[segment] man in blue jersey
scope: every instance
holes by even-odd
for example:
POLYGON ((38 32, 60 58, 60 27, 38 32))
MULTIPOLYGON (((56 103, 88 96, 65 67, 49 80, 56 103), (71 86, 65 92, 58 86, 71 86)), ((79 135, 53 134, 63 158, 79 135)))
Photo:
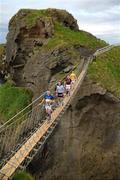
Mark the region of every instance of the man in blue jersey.
POLYGON ((53 108, 53 104, 55 97, 53 95, 52 96, 50 91, 47 91, 44 96, 45 104, 45 109, 47 114, 50 120, 51 118, 51 114, 53 111, 52 106, 53 108))

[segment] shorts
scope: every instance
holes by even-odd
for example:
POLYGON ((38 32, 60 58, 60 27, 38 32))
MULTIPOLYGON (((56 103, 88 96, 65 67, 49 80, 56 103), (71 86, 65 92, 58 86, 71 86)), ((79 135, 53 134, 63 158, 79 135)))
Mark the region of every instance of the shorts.
POLYGON ((64 94, 63 93, 58 93, 58 97, 62 97, 60 98, 64 97, 64 94))
POLYGON ((46 104, 47 103, 50 102, 51 104, 52 100, 50 99, 45 99, 46 104))
POLYGON ((51 110, 52 112, 52 108, 51 105, 45 105, 45 109, 47 110, 51 110))
POLYGON ((71 89, 71 85, 67 85, 66 83, 66 90, 70 90, 71 89))

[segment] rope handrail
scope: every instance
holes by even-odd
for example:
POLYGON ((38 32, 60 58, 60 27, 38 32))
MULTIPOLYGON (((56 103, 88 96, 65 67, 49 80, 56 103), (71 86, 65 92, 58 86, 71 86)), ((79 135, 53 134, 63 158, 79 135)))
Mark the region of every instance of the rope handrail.
POLYGON ((22 113, 36 102, 42 97, 44 96, 44 93, 37 98, 31 103, 23 109, 20 111, 14 116, 7 121, 2 125, 0 126, 0 130, 6 125, 9 123, 16 117, 22 113))
MULTIPOLYGON (((29 138, 28 137, 31 133, 31 131, 35 130, 39 125, 40 127, 44 119, 44 112, 45 114, 44 108, 40 108, 40 106, 42 106, 44 102, 42 98, 41 102, 39 101, 40 97, 43 97, 43 94, 40 96, 31 103, 25 108, 13 117, 2 126, 2 128, 0 128, 0 145, 1 143, 0 150, 0 158, 1 164, 2 166, 2 162, 5 156, 9 158, 9 154, 11 150, 15 150, 16 149, 18 144, 23 142, 25 138, 29 138), (24 113, 20 113, 22 112, 33 104, 34 103, 36 104, 29 110, 24 113), (36 102, 38 103, 35 103, 36 102)), ((74 70, 78 72, 76 73, 77 75, 81 68, 82 69, 84 62, 84 58, 81 62, 81 63, 76 64, 69 73, 74 70)), ((62 82, 68 74, 68 73, 65 73, 64 77, 62 78, 62 82)), ((54 88, 55 84, 51 87, 54 88)))
POLYGON ((115 43, 117 44, 112 44, 104 47, 97 50, 96 51, 93 55, 96 56, 111 49, 114 47, 120 46, 120 43, 115 43))
MULTIPOLYGON (((5 128, 8 128, 15 123, 17 122, 15 121, 18 121, 24 117, 28 115, 35 109, 39 106, 42 105, 43 101, 40 102, 40 103, 35 106, 29 111, 28 111, 20 117, 14 121, 12 121, 9 125, 8 123, 6 127, 5 125, 5 128)), ((0 133, 5 129, 2 129, 4 128, 0 129, 0 133)), ((25 118, 24 121, 26 120, 25 118)))
MULTIPOLYGON (((22 113, 27 109, 37 102, 39 100, 44 96, 45 92, 43 93, 28 105, 23 109, 20 111, 15 115, 7 121, 2 125, 0 127, 0 132, 1 132, 3 128, 11 122, 12 122, 13 118, 14 119, 22 113)), ((79 64, 79 63, 75 65, 72 70, 69 71, 70 74, 79 64)), ((65 73, 65 75, 61 80, 63 81, 67 75, 65 73)), ((39 102, 39 106, 41 104, 43 104, 43 98, 40 103, 39 102)), ((51 91, 53 88, 52 86, 51 91)), ((31 111, 32 111, 32 110, 31 109, 31 111)), ((23 116, 24 116, 24 115, 23 114, 23 116)))

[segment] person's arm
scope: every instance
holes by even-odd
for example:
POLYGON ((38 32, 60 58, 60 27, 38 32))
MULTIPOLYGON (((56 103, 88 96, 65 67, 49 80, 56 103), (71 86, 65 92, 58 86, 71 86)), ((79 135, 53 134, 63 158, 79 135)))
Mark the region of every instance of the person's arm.
POLYGON ((65 86, 63 84, 63 92, 65 92, 65 86))
POLYGON ((57 85, 56 88, 55 93, 57 97, 58 94, 57 85))
POLYGON ((51 100, 54 100, 55 98, 52 94, 51 96, 51 100))

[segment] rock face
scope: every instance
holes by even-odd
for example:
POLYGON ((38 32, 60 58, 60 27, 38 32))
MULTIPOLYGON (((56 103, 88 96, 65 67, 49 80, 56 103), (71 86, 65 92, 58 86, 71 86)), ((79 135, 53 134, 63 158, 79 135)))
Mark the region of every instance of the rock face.
POLYGON ((35 13, 39 13, 39 11, 35 10, 21 10, 12 18, 9 24, 9 32, 7 36, 7 58, 6 60, 9 66, 9 72, 12 78, 17 86, 24 86, 29 88, 36 94, 42 92, 47 86, 50 80, 54 70, 59 69, 57 71, 61 70, 65 68, 69 65, 73 65, 75 60, 69 55, 67 55, 67 51, 70 51, 68 47, 58 47, 50 51, 41 51, 40 49, 43 45, 47 44, 49 38, 52 38, 54 35, 54 27, 56 21, 61 23, 65 26, 77 31, 78 30, 78 26, 76 21, 71 14, 63 10, 51 9, 47 9, 43 14, 39 15, 39 17, 35 14, 34 22, 30 22, 35 13), (32 15, 32 16, 29 22, 29 16, 32 15), (32 13, 33 12, 33 16, 32 13))
POLYGON ((4 78, 6 74, 7 70, 7 66, 5 62, 6 57, 5 52, 5 48, 6 50, 5 44, 0 44, 0 84, 4 83, 4 78))
POLYGON ((30 170, 34 175, 37 180, 41 179, 44 180, 54 180, 58 179, 65 180, 101 180, 120 180, 120 122, 120 104, 113 100, 108 94, 106 90, 91 82, 86 78, 83 84, 81 90, 77 94, 74 100, 61 120, 61 121, 54 134, 49 140, 44 149, 42 156, 37 156, 34 160, 30 166, 30 170))

